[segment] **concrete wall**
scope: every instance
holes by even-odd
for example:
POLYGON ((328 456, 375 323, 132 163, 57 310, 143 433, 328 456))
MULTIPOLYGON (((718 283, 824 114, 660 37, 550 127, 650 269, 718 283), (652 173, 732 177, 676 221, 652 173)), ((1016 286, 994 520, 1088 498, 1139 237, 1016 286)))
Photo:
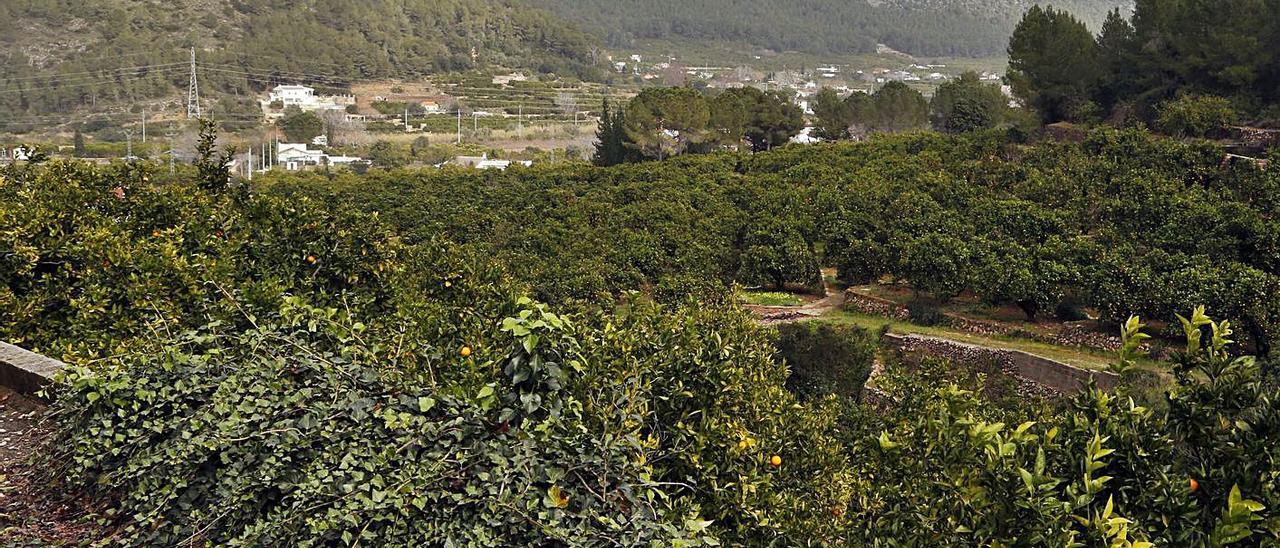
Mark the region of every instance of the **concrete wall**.
POLYGON ((1100 389, 1109 390, 1114 389, 1120 378, 1108 372, 1087 370, 1019 350, 986 347, 933 337, 910 335, 886 334, 882 342, 909 352, 917 351, 943 358, 965 361, 986 360, 999 364, 1003 370, 1025 380, 1058 393, 1070 393, 1082 390, 1091 378, 1100 389))
POLYGON ((0 342, 0 384, 24 395, 32 396, 51 382, 54 375, 66 366, 63 362, 37 354, 7 343, 0 342))

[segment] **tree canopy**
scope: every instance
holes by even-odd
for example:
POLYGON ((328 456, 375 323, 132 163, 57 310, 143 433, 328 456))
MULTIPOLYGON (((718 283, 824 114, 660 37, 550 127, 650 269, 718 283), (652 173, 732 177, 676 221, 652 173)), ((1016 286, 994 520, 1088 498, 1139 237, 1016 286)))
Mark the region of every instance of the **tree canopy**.
POLYGON ((1209 1, 1139 0, 1129 21, 1116 10, 1108 16, 1095 39, 1081 23, 1064 12, 1039 8, 1030 9, 1015 30, 1009 44, 1010 68, 1008 79, 1018 97, 1041 114, 1044 121, 1074 120, 1087 121, 1109 113, 1114 118, 1156 121, 1162 104, 1190 94, 1224 98, 1240 113, 1260 122, 1279 120, 1274 105, 1280 101, 1280 54, 1274 44, 1280 43, 1280 4, 1256 0, 1209 1))

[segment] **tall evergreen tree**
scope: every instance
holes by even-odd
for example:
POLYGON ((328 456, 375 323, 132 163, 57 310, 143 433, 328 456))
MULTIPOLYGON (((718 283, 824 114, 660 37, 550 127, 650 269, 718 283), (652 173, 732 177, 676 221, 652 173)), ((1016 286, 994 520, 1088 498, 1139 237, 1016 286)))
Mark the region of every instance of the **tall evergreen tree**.
POLYGON ((852 122, 852 107, 845 100, 840 98, 836 91, 830 88, 823 88, 816 96, 813 104, 813 108, 816 119, 815 132, 817 137, 828 140, 839 140, 848 138, 850 126, 852 122))
POLYGON ((929 122, 928 113, 928 103, 921 93, 900 82, 893 81, 886 84, 872 96, 875 112, 874 130, 885 132, 898 132, 915 130, 925 128, 929 122))
POLYGON ((625 128, 626 118, 624 110, 619 107, 615 109, 607 98, 603 101, 597 136, 596 149, 591 162, 598 166, 610 166, 632 161, 632 155, 627 145, 628 140, 625 128))
POLYGON ((74 155, 77 157, 86 157, 86 149, 85 138, 81 130, 77 128, 74 133, 73 142, 74 155))
POLYGON ((708 103, 703 95, 694 89, 685 87, 653 88, 644 90, 629 103, 623 127, 627 138, 626 144, 628 148, 643 156, 660 160, 685 151, 691 147, 702 144, 707 138, 710 110, 708 103))
POLYGON ((1007 79, 1015 94, 1025 105, 1038 111, 1045 122, 1085 119, 1091 114, 1092 95, 1102 74, 1098 61, 1098 45, 1086 26, 1067 12, 1033 6, 1025 15, 1011 37, 1008 52, 1010 58, 1007 79))
POLYGON ((1125 98, 1131 96, 1140 77, 1137 53, 1138 41, 1133 27, 1117 9, 1108 14, 1098 38, 1098 48, 1105 73, 1101 80, 1095 98, 1103 108, 1110 109, 1125 98))
POLYGON ((602 103, 599 125, 596 133, 597 139, 595 151, 592 158, 593 165, 601 166, 610 166, 616 164, 616 154, 612 147, 614 143, 613 117, 609 100, 606 96, 602 103))

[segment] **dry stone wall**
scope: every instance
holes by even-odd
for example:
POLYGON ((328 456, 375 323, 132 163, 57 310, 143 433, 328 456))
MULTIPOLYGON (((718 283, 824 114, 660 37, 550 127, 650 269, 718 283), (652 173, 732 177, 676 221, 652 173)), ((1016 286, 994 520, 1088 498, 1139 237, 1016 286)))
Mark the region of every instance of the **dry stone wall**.
POLYGON ((1019 380, 1017 390, 1025 394, 1065 394, 1079 391, 1085 387, 1091 379, 1100 388, 1111 391, 1118 383, 1118 377, 1110 373, 1088 370, 1018 350, 992 348, 932 337, 909 335, 885 334, 883 341, 908 353, 917 352, 960 363, 995 363, 1006 375, 1019 380))

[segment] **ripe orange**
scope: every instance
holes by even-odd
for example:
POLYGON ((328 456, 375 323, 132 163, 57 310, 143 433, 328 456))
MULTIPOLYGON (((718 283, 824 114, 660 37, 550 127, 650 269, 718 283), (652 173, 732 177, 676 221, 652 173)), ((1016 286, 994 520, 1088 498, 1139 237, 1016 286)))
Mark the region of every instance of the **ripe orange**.
POLYGON ((1194 492, 1198 491, 1199 487, 1199 482, 1194 478, 1189 478, 1189 485, 1190 491, 1194 493, 1194 492))
POLYGON ((317 261, 317 257, 313 254, 308 254, 305 259, 306 264, 315 264, 317 261))
POLYGON ((773 455, 769 461, 771 465, 775 467, 779 467, 782 463, 781 457, 777 455, 773 455))
POLYGON ((465 358, 470 356, 472 354, 472 350, 470 346, 463 346, 460 351, 460 355, 465 358))

